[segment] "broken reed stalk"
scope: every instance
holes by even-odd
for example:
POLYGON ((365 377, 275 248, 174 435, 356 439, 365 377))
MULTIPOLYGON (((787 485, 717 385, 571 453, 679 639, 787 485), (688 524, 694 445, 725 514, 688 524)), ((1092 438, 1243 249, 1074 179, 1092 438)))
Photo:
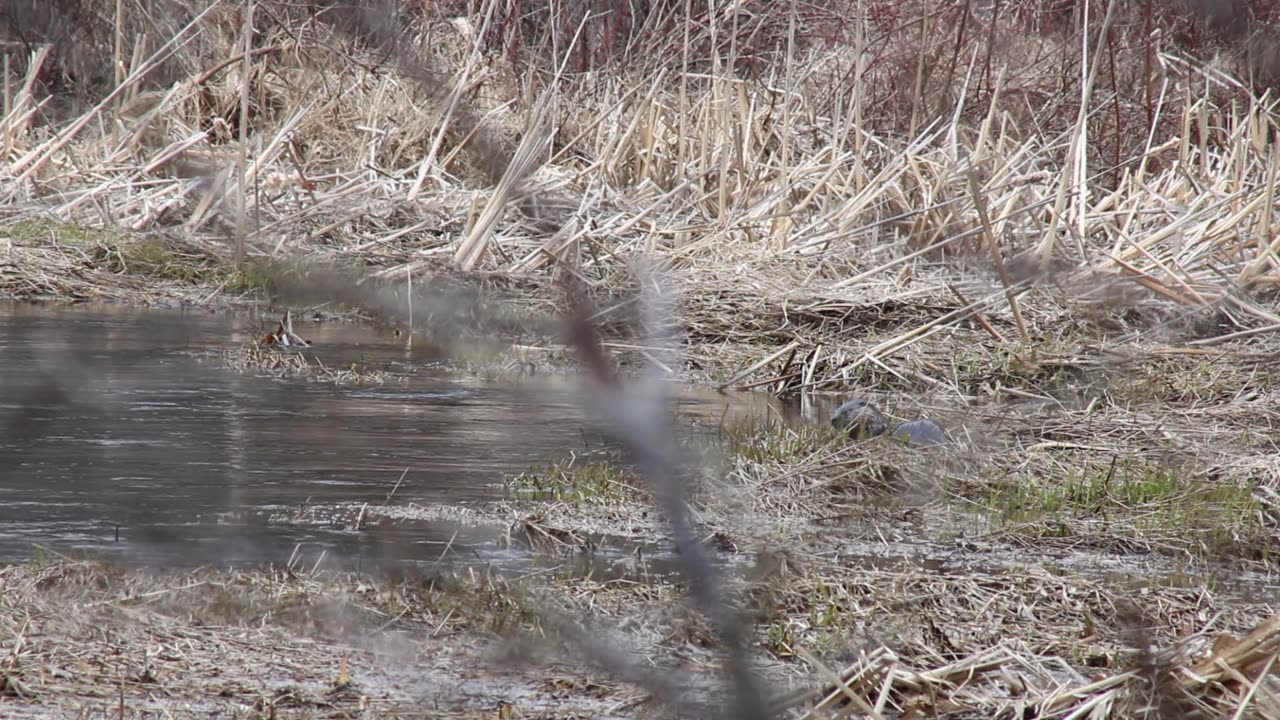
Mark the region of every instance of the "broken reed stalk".
POLYGON ((5 103, 4 117, 0 119, 0 149, 6 158, 13 153, 20 139, 27 134, 37 113, 50 99, 47 95, 37 103, 34 98, 33 89, 52 51, 52 45, 43 45, 32 53, 24 80, 16 95, 12 91, 9 72, 10 60, 8 53, 4 59, 5 77, 4 81, 5 103))
POLYGON ((249 120, 248 119, 250 90, 253 71, 251 54, 253 30, 254 0, 247 0, 244 7, 242 61, 242 74, 240 88, 237 169, 237 189, 238 211, 236 215, 236 230, 234 263, 237 268, 243 267, 245 259, 247 226, 247 181, 246 170, 249 120))
MULTIPOLYGON (((975 312, 973 318, 998 344, 1002 344, 1006 341, 1003 336, 990 322, 984 313, 980 312, 975 312)), ((949 283, 948 288, 958 301, 967 306, 972 304, 970 300, 955 286, 949 283)))
POLYGON ((461 270, 470 271, 477 269, 485 254, 492 230, 514 195, 520 192, 525 181, 532 172, 539 157, 552 141, 553 114, 561 78, 585 27, 587 18, 584 16, 550 83, 543 91, 534 105, 533 115, 494 192, 454 257, 461 270))
POLYGON ((840 693, 862 712, 874 720, 882 720, 882 715, 865 700, 860 696, 853 692, 848 681, 844 680, 808 650, 802 647, 797 647, 796 650, 798 655, 813 667, 818 670, 825 680, 832 683, 840 693))
POLYGON ((484 258, 493 228, 507 209, 512 198, 531 171, 548 140, 549 115, 547 108, 552 91, 548 90, 548 99, 538 104, 512 160, 475 223, 454 255, 454 260, 463 271, 475 271, 484 258))
POLYGON ((1000 280, 1004 288, 1005 296, 1013 315, 1021 339, 1025 346, 1030 344, 1030 337, 1013 288, 1013 282, 1006 268, 996 236, 988 215, 986 203, 979 186, 976 170, 971 169, 967 174, 969 188, 987 245, 1000 280))
POLYGON ((1207 685, 1217 682, 1227 682, 1238 679, 1240 675, 1250 675, 1262 664, 1271 662, 1280 652, 1280 614, 1276 614, 1253 630, 1244 638, 1234 643, 1195 666, 1192 677, 1187 678, 1186 682, 1207 685))
POLYGON ((1280 233, 1274 236, 1271 230, 1273 222, 1275 187, 1277 180, 1277 170, 1280 165, 1280 139, 1269 133, 1267 173, 1262 205, 1262 214, 1254 234, 1257 239, 1257 258, 1241 271, 1237 280, 1243 287, 1248 287, 1255 278, 1262 274, 1265 267, 1269 265, 1273 271, 1280 266, 1280 233))
POLYGON ((794 353, 796 349, 800 346, 800 341, 796 340, 786 345, 745 369, 737 373, 728 380, 718 385, 716 389, 721 390, 734 385, 744 378, 758 370, 768 365, 789 352, 794 353))
MULTIPOLYGON (((790 0, 788 16, 788 36, 784 66, 785 88, 782 93, 782 133, 778 172, 781 186, 774 212, 769 235, 773 244, 776 249, 784 249, 790 245, 789 239, 793 224, 792 211, 789 187, 792 182, 793 169, 792 150, 793 103, 791 93, 794 87, 793 74, 796 70, 794 61, 797 6, 797 0, 790 0)), ((721 209, 722 218, 727 209, 722 204, 721 209)))
MULTIPOLYGON (((118 87, 124 82, 125 72, 123 55, 125 15, 125 0, 116 0, 114 17, 113 70, 114 86, 118 87)), ((120 99, 118 96, 113 103, 113 112, 114 118, 118 123, 120 115, 120 99)))
MULTIPOLYGON (((1150 678, 1150 668, 1141 668, 1115 674, 1109 677, 1049 693, 1027 704, 1021 717, 1074 719, 1090 717, 1114 717, 1123 710, 1126 698, 1137 698, 1145 707, 1150 699, 1142 696, 1152 693, 1187 693, 1186 698, 1202 703, 1211 698, 1223 718, 1229 713, 1232 718, 1255 717, 1247 713, 1252 709, 1259 712, 1258 717, 1271 717, 1260 707, 1253 705, 1259 689, 1268 679, 1280 653, 1280 615, 1274 615, 1254 628, 1245 638, 1212 652, 1211 656, 1190 667, 1169 666, 1161 672, 1175 687, 1162 688, 1150 678)), ((1149 654, 1149 647, 1143 647, 1144 654, 1149 654)))
MULTIPOLYGON (((11 62, 9 54, 4 53, 2 69, 4 74, 2 82, 3 96, 0 100, 0 110, 3 114, 0 118, 0 151, 7 157, 10 151, 9 137, 14 101, 11 84, 11 62)), ((31 64, 35 65, 34 59, 31 64)))
MULTIPOLYGON (((1084 243, 1084 217, 1087 213, 1087 189, 1083 180, 1087 175, 1087 125, 1093 88, 1101 65, 1101 52, 1106 45, 1105 39, 1114 19, 1116 0, 1110 0, 1099 37, 1105 41, 1099 43, 1091 63, 1087 55, 1081 55, 1082 73, 1088 63, 1088 73, 1081 87, 1080 105, 1067 154, 1064 168, 1048 226, 1036 251, 1040 271, 1046 270, 1057 240, 1057 231, 1066 207, 1068 191, 1074 186, 1078 189, 1078 212, 1081 218, 1079 242, 1084 243)), ((1087 18, 1081 29, 1083 47, 1087 48, 1087 18)))

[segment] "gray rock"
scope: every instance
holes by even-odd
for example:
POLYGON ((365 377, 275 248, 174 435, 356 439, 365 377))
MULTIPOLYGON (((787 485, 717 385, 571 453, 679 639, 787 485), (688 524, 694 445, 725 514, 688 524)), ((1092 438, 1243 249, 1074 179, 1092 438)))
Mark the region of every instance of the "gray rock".
POLYGON ((939 447, 946 444, 946 435, 942 427, 934 421, 926 418, 922 418, 901 424, 890 435, 891 439, 911 447, 923 448, 928 447, 939 447))
POLYGON ((875 405, 867 401, 855 398, 844 403, 832 414, 831 424, 838 429, 846 431, 851 438, 858 439, 866 439, 883 434, 888 427, 884 416, 875 405))

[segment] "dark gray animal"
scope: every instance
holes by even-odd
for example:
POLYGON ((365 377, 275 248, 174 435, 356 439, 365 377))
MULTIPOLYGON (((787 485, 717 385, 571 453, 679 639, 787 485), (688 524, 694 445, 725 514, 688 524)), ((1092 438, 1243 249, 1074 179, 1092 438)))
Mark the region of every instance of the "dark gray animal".
POLYGON ((911 447, 939 447, 946 444, 946 434, 940 425, 934 421, 927 418, 922 418, 901 424, 890 435, 891 439, 911 447))
POLYGON ((846 431, 851 438, 863 440, 878 436, 884 433, 888 427, 884 416, 875 405, 862 399, 854 398, 841 405, 832 415, 831 424, 838 429, 846 431))
MULTIPOLYGON (((838 429, 846 431, 852 439, 864 440, 883 435, 888 429, 888 424, 884 416, 876 406, 870 402, 859 398, 855 398, 847 401, 835 410, 831 419, 832 425, 838 429)), ((900 424, 890 434, 890 439, 914 448, 940 447, 946 444, 946 433, 939 424, 927 418, 923 418, 900 424)))

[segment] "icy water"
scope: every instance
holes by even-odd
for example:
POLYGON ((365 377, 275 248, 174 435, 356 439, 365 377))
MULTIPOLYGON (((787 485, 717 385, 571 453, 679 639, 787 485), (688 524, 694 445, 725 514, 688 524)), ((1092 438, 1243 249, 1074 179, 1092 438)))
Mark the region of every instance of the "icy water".
MULTIPOLYGON (((250 319, 242 314, 0 303, 0 562, 83 549, 117 555, 132 562, 169 565, 237 565, 327 557, 347 566, 439 557, 446 546, 466 548, 467 528, 443 522, 356 527, 350 519, 329 523, 279 522, 317 505, 460 504, 502 496, 502 478, 606 443, 588 428, 573 399, 561 390, 532 383, 486 384, 453 378, 429 349, 415 348, 390 332, 345 322, 298 321, 295 329, 315 345, 306 352, 334 368, 360 362, 404 376, 405 382, 366 387, 263 377, 227 369, 219 356, 274 327, 275 319, 250 319)), ((688 427, 697 416, 714 421, 745 403, 713 393, 688 391, 677 403, 688 427)))

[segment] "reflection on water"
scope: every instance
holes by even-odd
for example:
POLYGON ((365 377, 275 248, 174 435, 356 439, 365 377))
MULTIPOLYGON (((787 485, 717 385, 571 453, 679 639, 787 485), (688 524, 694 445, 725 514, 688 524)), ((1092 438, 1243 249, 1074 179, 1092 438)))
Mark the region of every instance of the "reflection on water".
MULTIPOLYGON (((448 376, 429 349, 411 349, 388 333, 343 323, 298 324, 298 331, 316 343, 310 351, 331 367, 359 360, 410 372, 404 384, 366 388, 256 377, 223 369, 216 354, 260 334, 264 325, 239 316, 193 311, 6 305, 0 306, 0 562, 28 556, 36 543, 58 551, 74 548, 119 552, 133 560, 187 565, 287 561, 300 542, 312 557, 322 551, 353 562, 436 557, 448 543, 467 542, 467 531, 443 523, 356 531, 345 522, 326 527, 269 524, 264 518, 316 503, 384 503, 394 490, 394 502, 425 505, 485 500, 501 494, 500 478, 605 442, 587 427, 571 396, 562 390, 469 383, 448 376)), ((681 412, 718 420, 732 401, 722 395, 682 396, 681 412)))

